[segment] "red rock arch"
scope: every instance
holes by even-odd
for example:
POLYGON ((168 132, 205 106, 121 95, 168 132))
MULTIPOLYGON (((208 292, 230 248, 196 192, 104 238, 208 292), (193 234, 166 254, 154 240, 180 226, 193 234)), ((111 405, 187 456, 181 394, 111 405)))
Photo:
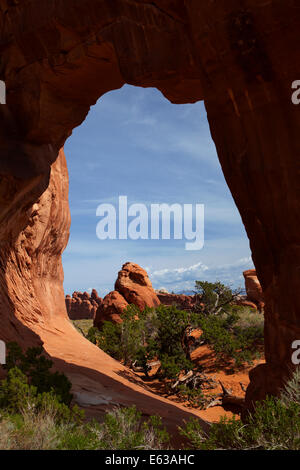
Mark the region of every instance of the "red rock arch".
POLYGON ((70 221, 67 199, 67 172, 62 147, 73 128, 83 121, 89 109, 102 94, 125 84, 156 87, 173 103, 185 103, 205 99, 211 131, 225 176, 241 215, 249 237, 254 261, 266 301, 266 364, 253 371, 247 396, 249 401, 277 391, 291 364, 291 342, 300 337, 300 303, 299 296, 300 238, 298 224, 300 204, 299 151, 299 109, 291 103, 291 83, 300 76, 297 44, 300 10, 296 0, 222 0, 215 2, 192 0, 77 0, 0 0, 1 47, 0 78, 6 82, 8 104, 0 106, 1 127, 0 132, 0 240, 1 254, 0 277, 0 331, 4 340, 17 339, 25 345, 42 340, 47 351, 57 359, 57 365, 72 368, 81 366, 84 359, 92 370, 95 350, 90 346, 75 346, 77 335, 67 327, 62 281, 61 254, 67 242, 70 221), (78 349, 87 347, 80 355, 78 349))

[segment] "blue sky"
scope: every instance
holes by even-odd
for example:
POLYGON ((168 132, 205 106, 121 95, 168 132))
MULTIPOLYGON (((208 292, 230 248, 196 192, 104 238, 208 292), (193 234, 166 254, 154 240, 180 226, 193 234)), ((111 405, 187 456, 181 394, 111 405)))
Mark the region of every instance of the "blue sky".
POLYGON ((63 257, 65 277, 64 287, 67 294, 77 290, 85 291, 95 287, 101 297, 113 289, 118 272, 127 260, 137 263, 147 270, 154 287, 176 292, 192 289, 196 279, 219 280, 237 287, 243 285, 242 271, 253 266, 247 237, 240 217, 224 179, 210 133, 203 103, 176 105, 169 103, 157 89, 145 89, 125 85, 122 89, 113 91, 103 96, 91 110, 84 123, 73 131, 65 146, 70 178, 70 204, 72 220, 70 240, 63 257), (96 236, 96 226, 100 219, 96 215, 97 206, 102 203, 111 203, 117 206, 119 195, 128 196, 128 204, 143 203, 149 207, 153 203, 205 204, 205 244, 201 251, 185 251, 185 240, 99 240, 96 236))

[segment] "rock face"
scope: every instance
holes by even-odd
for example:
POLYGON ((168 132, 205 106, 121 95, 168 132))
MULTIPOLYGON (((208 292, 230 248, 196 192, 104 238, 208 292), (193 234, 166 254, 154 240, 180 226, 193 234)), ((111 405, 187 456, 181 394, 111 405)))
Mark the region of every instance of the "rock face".
POLYGON ((160 302, 153 288, 148 276, 147 272, 138 265, 130 262, 123 264, 122 270, 118 272, 118 277, 115 284, 115 290, 119 292, 126 300, 130 304, 134 304, 142 311, 146 306, 151 307, 159 306, 160 302))
POLYGON ((159 306, 160 302, 153 288, 147 272, 135 263, 127 262, 122 267, 118 274, 118 277, 115 284, 115 291, 110 292, 104 299, 102 304, 98 308, 94 321, 94 326, 100 328, 104 320, 109 320, 118 323, 122 322, 121 315, 124 309, 130 304, 135 304, 142 312, 146 306, 151 307, 159 306))
POLYGON ((261 311, 264 309, 264 301, 262 289, 256 273, 256 270, 252 269, 253 270, 248 270, 243 272, 243 273, 245 280, 245 287, 247 295, 247 300, 256 304, 258 309, 261 311))
POLYGON ((61 254, 65 247, 69 238, 70 216, 68 204, 68 177, 66 163, 64 154, 62 149, 56 161, 51 167, 51 178, 36 177, 30 183, 26 180, 17 182, 7 176, 7 189, 11 193, 2 193, 1 209, 7 208, 3 215, 3 222, 0 229, 2 241, 1 248, 0 287, 0 329, 1 339, 5 341, 17 341, 23 346, 39 344, 44 341, 39 333, 40 329, 51 330, 50 323, 54 329, 62 315, 66 315, 63 287, 63 272, 61 260, 61 254), (35 192, 40 185, 45 183, 49 186, 31 206, 28 191, 35 192), (18 191, 23 184, 24 197, 21 192, 17 198, 18 191))
MULTIPOLYGON (((293 366, 291 362, 291 343, 300 337, 300 297, 294 294, 299 291, 300 239, 298 223, 300 213, 299 142, 298 136, 300 123, 299 109, 291 101, 291 85, 300 75, 300 54, 298 44, 300 13, 297 0, 276 0, 201 2, 197 0, 155 0, 151 2, 132 0, 54 0, 10 1, 0 0, 1 48, 0 79, 5 80, 7 89, 7 105, 0 105, 0 252, 0 330, 2 338, 16 340, 25 345, 44 341, 50 351, 64 361, 83 361, 77 348, 67 349, 66 342, 60 341, 61 351, 57 349, 51 339, 57 338, 59 319, 66 313, 62 282, 61 254, 68 239, 69 221, 66 176, 60 150, 73 128, 79 125, 100 96, 127 83, 147 87, 157 87, 172 103, 186 103, 204 99, 211 131, 225 177, 240 213, 250 240, 252 256, 264 295, 265 307, 265 342, 266 364, 253 370, 247 396, 248 403, 270 393, 276 393, 285 376, 293 366)), ((61 338, 66 338, 65 331, 60 330, 61 338)))
POLYGON ((97 292, 94 288, 91 295, 87 292, 82 293, 75 291, 72 296, 67 295, 65 299, 68 315, 71 320, 88 319, 93 319, 99 306, 100 306, 103 301, 103 299, 99 297, 97 292))

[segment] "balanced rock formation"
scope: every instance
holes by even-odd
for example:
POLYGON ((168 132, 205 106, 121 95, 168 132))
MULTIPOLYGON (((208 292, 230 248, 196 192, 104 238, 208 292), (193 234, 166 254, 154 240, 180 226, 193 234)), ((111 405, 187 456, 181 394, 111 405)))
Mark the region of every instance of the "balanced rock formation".
POLYGON ((115 286, 115 290, 119 292, 126 300, 130 304, 134 304, 142 311, 146 306, 151 307, 159 306, 160 302, 153 288, 147 272, 138 265, 127 261, 122 267, 122 270, 119 271, 115 286))
POLYGON ((251 269, 251 270, 244 271, 243 273, 245 280, 245 287, 247 295, 247 300, 254 303, 260 311, 262 311, 264 307, 264 299, 263 295, 262 288, 258 279, 257 274, 255 269, 251 269))
POLYGON ((146 271, 137 264, 131 262, 127 262, 122 267, 118 274, 118 277, 115 283, 115 291, 110 292, 104 299, 102 303, 97 310, 93 325, 100 328, 104 321, 107 320, 118 323, 122 322, 121 314, 126 307, 130 304, 135 304, 142 312, 146 306, 151 307, 159 306, 160 302, 153 288, 150 280, 146 271))
POLYGON ((300 297, 296 294, 300 288, 300 236, 298 224, 300 213, 299 156, 300 109, 291 100, 293 82, 300 78, 300 53, 298 45, 300 13, 297 0, 211 1, 154 0, 150 2, 132 0, 48 0, 14 1, 0 0, 1 48, 0 79, 6 82, 6 105, 0 105, 0 257, 0 339, 14 340, 26 345, 43 341, 50 352, 58 358, 57 367, 66 368, 72 360, 82 374, 87 367, 102 368, 95 358, 91 362, 78 347, 66 348, 66 330, 58 327, 60 317, 66 316, 61 255, 68 239, 69 213, 65 184, 54 176, 58 174, 67 182, 60 150, 76 126, 83 122, 90 108, 104 94, 125 84, 158 88, 172 103, 191 103, 204 99, 211 132, 225 177, 242 218, 250 243, 252 256, 264 295, 265 307, 265 364, 258 366, 250 375, 251 380, 247 395, 247 403, 278 392, 285 378, 295 366, 291 360, 291 344, 300 337, 300 297))
POLYGON ((99 306, 100 306, 103 301, 98 295, 97 291, 93 288, 91 295, 87 292, 82 293, 76 291, 71 295, 73 296, 67 295, 65 299, 68 315, 71 320, 88 319, 93 319, 99 306))

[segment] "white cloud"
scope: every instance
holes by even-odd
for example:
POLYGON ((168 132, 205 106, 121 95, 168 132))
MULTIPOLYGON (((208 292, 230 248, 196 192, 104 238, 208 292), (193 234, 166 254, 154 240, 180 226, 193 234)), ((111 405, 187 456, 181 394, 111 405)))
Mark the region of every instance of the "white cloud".
POLYGON ((213 282, 217 280, 234 287, 243 287, 243 279, 242 272, 247 269, 253 268, 253 263, 251 257, 245 257, 247 258, 242 258, 230 264, 218 265, 213 265, 209 267, 201 262, 188 267, 182 267, 171 269, 167 269, 157 270, 149 273, 151 279, 154 287, 158 289, 164 286, 167 290, 171 290, 175 291, 190 290, 194 288, 195 280, 205 280, 213 282))

